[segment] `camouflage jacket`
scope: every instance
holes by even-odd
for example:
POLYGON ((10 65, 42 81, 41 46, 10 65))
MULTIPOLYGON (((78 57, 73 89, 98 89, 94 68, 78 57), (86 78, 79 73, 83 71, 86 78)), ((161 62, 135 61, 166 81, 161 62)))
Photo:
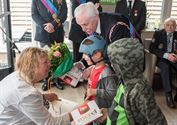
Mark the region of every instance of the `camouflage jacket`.
POLYGON ((124 93, 124 98, 123 96, 125 110, 129 124, 130 125, 167 125, 167 122, 163 114, 160 109, 157 105, 154 96, 152 88, 148 85, 143 75, 144 53, 144 49, 142 45, 137 39, 128 38, 124 38, 119 40, 118 40, 108 46, 108 56, 112 65, 114 70, 115 70, 116 74, 121 74, 123 80, 125 92, 124 93))

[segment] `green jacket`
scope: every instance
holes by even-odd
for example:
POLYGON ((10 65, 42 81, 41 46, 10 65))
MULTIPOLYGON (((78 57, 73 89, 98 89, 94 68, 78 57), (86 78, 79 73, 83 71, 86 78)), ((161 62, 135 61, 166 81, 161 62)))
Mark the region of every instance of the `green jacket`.
POLYGON ((121 83, 118 88, 117 91, 117 93, 114 99, 114 102, 112 106, 113 110, 111 111, 110 109, 110 115, 109 113, 110 118, 107 119, 107 124, 105 125, 112 125, 110 124, 117 125, 129 125, 125 111, 123 102, 124 90, 125 92, 123 84, 121 83))
MULTIPOLYGON (((167 125, 167 122, 163 114, 160 109, 157 105, 156 102, 152 88, 148 85, 143 75, 144 55, 144 50, 143 46, 137 39, 129 38, 124 38, 114 42, 108 46, 108 56, 110 60, 112 66, 116 73, 117 74, 121 74, 124 89, 124 93, 122 97, 120 98, 124 98, 122 100, 118 100, 116 99, 120 99, 119 95, 120 94, 116 95, 114 103, 112 110, 119 112, 117 120, 120 120, 115 123, 118 125, 122 121, 119 119, 122 114, 122 113, 126 113, 127 118, 129 125, 167 125), (117 110, 116 106, 119 106, 120 102, 121 101, 122 101, 124 108, 125 112, 121 112, 117 110)), ((110 119, 115 116, 114 112, 112 115, 111 113, 110 119)))

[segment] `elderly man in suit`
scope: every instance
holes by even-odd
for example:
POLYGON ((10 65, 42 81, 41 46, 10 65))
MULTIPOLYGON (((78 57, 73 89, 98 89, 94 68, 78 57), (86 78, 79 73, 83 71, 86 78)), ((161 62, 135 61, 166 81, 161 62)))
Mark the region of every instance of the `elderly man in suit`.
POLYGON ((115 13, 120 13, 124 15, 125 16, 129 17, 129 18, 131 22, 135 28, 139 35, 141 35, 142 30, 145 28, 146 20, 146 9, 145 2, 140 0, 118 0, 116 4, 115 13))
MULTIPOLYGON (((87 35, 98 34, 100 35, 106 40, 107 44, 108 44, 117 40, 121 38, 130 37, 129 22, 128 18, 120 14, 109 13, 101 12, 99 13, 97 9, 94 5, 93 3, 89 2, 88 3, 82 4, 78 6, 75 10, 75 13, 74 13, 77 24, 79 24, 82 29, 82 32, 87 35)), ((71 37, 75 37, 77 36, 73 36, 71 37)))
POLYGON ((175 31, 176 27, 176 20, 172 18, 167 18, 164 22, 164 29, 157 31, 155 31, 150 47, 150 52, 156 55, 157 57, 157 65, 160 69, 161 71, 160 73, 162 78, 163 86, 163 87, 165 91, 167 106, 169 106, 171 108, 175 108, 175 106, 174 99, 177 103, 177 92, 176 94, 173 101, 172 94, 172 88, 171 86, 172 82, 171 75, 172 77, 171 70, 174 69, 177 73, 177 56, 175 52, 177 48, 177 31, 175 31))
MULTIPOLYGON (((109 13, 103 12, 99 12, 93 3, 89 2, 88 2, 78 6, 75 10, 74 14, 75 16, 74 20, 72 21, 72 25, 74 26, 70 32, 69 38, 72 40, 77 41, 79 41, 89 35, 96 34, 100 35, 106 40, 107 44, 109 44, 119 39, 124 38, 128 38, 136 36, 136 33, 134 32, 130 29, 129 20, 128 18, 121 14, 109 13), (79 34, 79 38, 77 35, 74 34, 79 34)), ((139 39, 141 42, 140 36, 139 39)))
MULTIPOLYGON (((82 56, 81 52, 80 54, 79 51, 80 43, 81 43, 83 39, 87 37, 87 35, 83 32, 81 27, 77 24, 75 18, 74 18, 73 18, 71 22, 71 26, 69 34, 69 38, 73 43, 73 52, 74 62, 76 62, 80 60, 81 60, 82 56)), ((71 0, 71 4, 72 16, 74 17, 74 13, 75 8, 79 6, 81 4, 89 2, 93 2, 95 6, 99 12, 102 12, 102 8, 99 2, 99 0, 84 0, 86 1, 82 0, 71 0)))

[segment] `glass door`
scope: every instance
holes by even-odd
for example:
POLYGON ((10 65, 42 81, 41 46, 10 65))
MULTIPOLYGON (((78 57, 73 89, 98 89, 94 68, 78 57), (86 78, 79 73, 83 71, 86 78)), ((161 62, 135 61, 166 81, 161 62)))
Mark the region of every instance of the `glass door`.
POLYGON ((9 0, 0 0, 0 80, 4 79, 3 78, 14 70, 14 66, 13 63, 14 65, 13 61, 14 63, 13 56, 12 43, 13 43, 11 39, 11 30, 10 17, 10 13, 9 0))

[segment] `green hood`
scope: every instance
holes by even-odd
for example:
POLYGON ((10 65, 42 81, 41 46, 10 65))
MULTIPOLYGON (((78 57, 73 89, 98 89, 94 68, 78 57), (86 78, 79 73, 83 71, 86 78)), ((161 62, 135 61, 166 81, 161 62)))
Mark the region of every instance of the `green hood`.
POLYGON ((122 77, 124 81, 124 84, 128 83, 133 84, 140 78, 141 80, 143 74, 144 56, 144 50, 143 46, 139 41, 138 39, 132 38, 124 38, 116 41, 108 46, 108 56, 112 65, 114 70, 115 70, 116 74, 121 74, 122 77), (133 83, 132 80, 135 80, 133 83))

